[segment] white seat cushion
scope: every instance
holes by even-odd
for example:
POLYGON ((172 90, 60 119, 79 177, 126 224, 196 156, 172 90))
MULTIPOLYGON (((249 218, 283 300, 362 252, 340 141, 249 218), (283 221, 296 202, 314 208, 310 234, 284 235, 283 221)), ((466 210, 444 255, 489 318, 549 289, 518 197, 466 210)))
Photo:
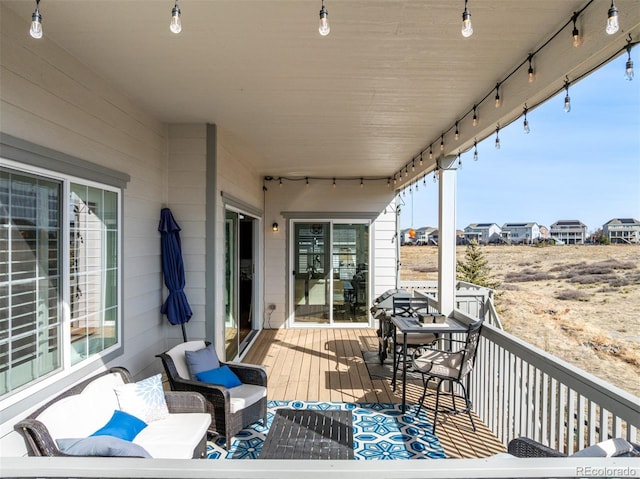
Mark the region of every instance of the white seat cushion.
POLYGON ((206 347, 204 340, 196 340, 194 341, 190 341, 178 344, 168 351, 167 354, 172 358, 179 376, 183 379, 191 379, 191 377, 187 364, 185 356, 185 351, 196 351, 206 347))
POLYGON ((451 353, 427 350, 427 351, 414 361, 417 369, 422 372, 448 377, 454 378, 458 377, 463 355, 462 351, 451 353))
POLYGON ((266 388, 262 386, 249 384, 242 384, 242 385, 229 389, 230 397, 230 409, 232 414, 243 409, 253 404, 266 396, 267 392, 266 388))
POLYGON ((132 443, 142 446, 153 458, 186 459, 192 458, 194 450, 206 432, 211 422, 211 416, 206 413, 177 413, 169 415, 166 419, 153 421, 136 436, 132 443))

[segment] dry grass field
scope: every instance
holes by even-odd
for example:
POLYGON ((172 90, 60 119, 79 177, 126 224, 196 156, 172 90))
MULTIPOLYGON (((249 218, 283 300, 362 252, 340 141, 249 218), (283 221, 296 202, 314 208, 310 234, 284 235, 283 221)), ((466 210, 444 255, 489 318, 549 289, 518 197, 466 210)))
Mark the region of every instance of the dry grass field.
MULTIPOLYGON (((482 250, 494 277, 502 284, 496 291, 496 307, 505 330, 635 395, 640 397, 640 245, 616 245, 600 246, 567 245, 542 247, 524 246, 483 246, 482 250)), ((401 251, 401 278, 405 280, 437 280, 437 248, 432 246, 402 246, 401 251)), ((464 259, 465 247, 458 247, 457 258, 464 259)))

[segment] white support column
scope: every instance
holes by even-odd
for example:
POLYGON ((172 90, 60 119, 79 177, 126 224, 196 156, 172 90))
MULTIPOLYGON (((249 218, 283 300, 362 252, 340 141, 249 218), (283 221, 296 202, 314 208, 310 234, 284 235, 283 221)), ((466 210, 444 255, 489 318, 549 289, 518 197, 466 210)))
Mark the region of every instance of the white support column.
POLYGON ((439 216, 438 263, 439 267, 438 278, 438 299, 440 312, 448 316, 452 314, 455 306, 456 264, 456 156, 449 156, 438 159, 439 171, 439 216))

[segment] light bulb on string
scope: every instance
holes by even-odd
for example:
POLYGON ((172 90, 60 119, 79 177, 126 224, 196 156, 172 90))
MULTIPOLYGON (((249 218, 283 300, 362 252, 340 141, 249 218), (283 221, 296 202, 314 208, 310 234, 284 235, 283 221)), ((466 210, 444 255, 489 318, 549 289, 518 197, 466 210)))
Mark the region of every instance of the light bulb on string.
POLYGON ((501 103, 501 99, 499 93, 499 91, 500 83, 497 83, 496 86, 495 105, 496 108, 499 108, 501 103))
POLYGON ((573 28, 572 32, 573 46, 577 49, 580 45, 580 38, 579 31, 576 25, 576 24, 578 17, 578 13, 574 12, 572 20, 573 20, 573 28))
POLYGON ((308 189, 309 183, 309 178, 307 177, 305 177, 305 187, 307 187, 308 189))
POLYGON ((529 83, 532 83, 535 79, 535 75, 532 63, 533 55, 534 54, 529 54, 528 61, 529 61, 528 74, 528 79, 529 83))
POLYGON ((407 177, 408 175, 408 167, 405 167, 405 175, 403 176, 407 177))
POLYGON ((528 109, 525 103, 524 112, 524 120, 523 125, 525 134, 529 134, 530 133, 530 129, 529 124, 527 117, 528 109))
POLYGON ((333 184, 332 185, 335 190, 336 187, 336 180, 334 176, 333 180, 333 184))
POLYGON ((360 187, 361 189, 364 188, 364 184, 362 176, 360 179, 360 187))
POLYGON ((445 148, 444 143, 444 135, 442 135, 441 138, 440 147, 440 151, 444 151, 445 148))
POLYGON ((459 151, 457 156, 458 162, 458 169, 462 169, 461 155, 459 151))
POLYGON ((326 8, 323 0, 322 0, 322 4, 321 9, 319 15, 319 33, 323 36, 327 36, 330 32, 330 27, 328 19, 328 12, 326 8))
POLYGON ((283 187, 283 183, 282 178, 279 178, 279 187, 281 188, 283 187))
POLYGON ((412 172, 415 172, 415 160, 416 159, 412 160, 412 172))
POLYGON ((477 106, 475 105, 474 104, 473 111, 472 125, 475 127, 478 125, 477 106))
POLYGON ((500 129, 499 124, 496 128, 496 135, 495 144, 495 148, 499 150, 501 147, 499 136, 499 131, 500 129))
POLYGON ((179 34, 182 30, 181 19, 181 11, 178 4, 178 0, 176 0, 173 8, 171 14, 172 15, 170 23, 170 31, 175 34, 179 34))
POLYGON ((426 175, 427 174, 423 175, 423 186, 427 187, 426 186, 426 175))
POLYGON ((471 15, 468 10, 467 5, 467 0, 465 0, 465 7, 462 16, 462 27, 461 32, 463 37, 467 38, 473 35, 473 29, 471 21, 471 15))
POLYGON ((432 145, 430 145, 429 156, 429 160, 433 160, 433 150, 432 145))
POLYGON ((32 15, 32 20, 30 28, 30 36, 35 39, 39 39, 43 37, 42 22, 42 16, 39 11, 39 6, 40 0, 36 0, 36 8, 32 15))
POLYGON ((419 166, 423 166, 423 154, 421 151, 419 158, 419 166))
POLYGON ((606 33, 610 35, 615 34, 619 30, 618 13, 614 0, 612 0, 611 5, 608 11, 608 16, 606 24, 606 33))
POLYGON ((629 81, 632 81, 634 76, 633 63, 631 59, 631 43, 632 39, 630 33, 628 38, 627 43, 626 49, 628 54, 628 58, 626 62, 625 69, 625 79, 629 81))
POLYGON ((455 124, 455 128, 454 139, 457 141, 459 138, 459 132, 458 125, 458 121, 457 120, 455 124))
POLYGON ((387 178, 387 188, 390 189, 391 185, 391 179, 389 178, 387 178))
POLYGON ((565 79, 565 89, 566 93, 564 101, 564 111, 568 114, 571 110, 571 103, 569 93, 569 81, 565 79))
POLYGON ((477 141, 478 140, 474 139, 474 150, 473 159, 474 161, 478 161, 478 154, 477 145, 477 141))

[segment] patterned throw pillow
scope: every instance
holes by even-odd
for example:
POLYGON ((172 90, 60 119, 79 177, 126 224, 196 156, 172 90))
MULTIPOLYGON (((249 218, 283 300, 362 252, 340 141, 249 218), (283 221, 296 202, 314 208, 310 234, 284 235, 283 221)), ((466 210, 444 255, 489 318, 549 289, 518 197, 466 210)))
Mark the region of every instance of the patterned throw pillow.
POLYGON ((118 400, 120 409, 139 418, 143 419, 146 423, 158 420, 165 419, 169 414, 162 385, 161 373, 146 379, 133 383, 125 384, 114 389, 118 400))

